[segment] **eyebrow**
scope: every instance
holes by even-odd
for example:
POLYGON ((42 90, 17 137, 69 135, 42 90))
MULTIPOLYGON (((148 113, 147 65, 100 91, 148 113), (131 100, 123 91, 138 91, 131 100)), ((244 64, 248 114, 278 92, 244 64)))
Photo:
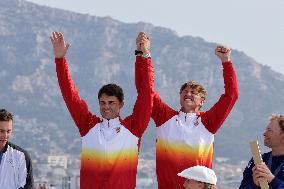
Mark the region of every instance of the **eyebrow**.
POLYGON ((1 133, 3 131, 12 131, 12 129, 4 130, 6 129, 0 129, 1 133))
POLYGON ((111 103, 116 101, 114 100, 107 100, 109 101, 100 100, 100 102, 102 102, 107 103, 105 102, 111 103))

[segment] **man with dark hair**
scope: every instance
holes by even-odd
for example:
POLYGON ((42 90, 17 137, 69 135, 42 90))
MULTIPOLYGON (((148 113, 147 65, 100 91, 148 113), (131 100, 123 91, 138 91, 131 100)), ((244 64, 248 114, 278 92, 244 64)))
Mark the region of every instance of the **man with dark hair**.
POLYGON ((80 185, 81 189, 122 189, 134 189, 136 185, 136 178, 140 140, 150 120, 154 87, 153 76, 153 68, 150 55, 150 41, 147 35, 143 32, 139 33, 136 41, 137 53, 135 65, 135 82, 138 96, 134 107, 133 114, 122 120, 119 115, 120 110, 123 106, 124 101, 122 88, 115 84, 108 84, 103 86, 99 91, 98 96, 101 118, 91 113, 85 101, 81 99, 69 72, 66 58, 65 58, 69 45, 65 43, 63 34, 59 32, 53 32, 51 39, 54 51, 57 75, 60 88, 67 107, 73 119, 79 130, 82 140, 81 164, 80 177, 80 185))
POLYGON ((267 153, 262 154, 262 158, 264 162, 259 164, 255 165, 253 159, 250 160, 248 164, 243 173, 243 179, 239 188, 242 189, 260 189, 260 182, 263 181, 269 184, 270 189, 284 189, 284 115, 278 115, 272 114, 269 119, 269 123, 263 135, 264 139, 264 145, 271 149, 271 151, 267 153))
POLYGON ((120 102, 123 102, 124 100, 124 96, 123 91, 121 87, 115 84, 112 83, 110 84, 105 85, 99 90, 98 95, 98 99, 100 99, 100 97, 104 94, 108 95, 109 96, 116 96, 120 102))
POLYGON ((5 109, 0 109, 0 188, 7 189, 33 189, 33 184, 32 163, 29 154, 23 149, 16 145, 8 141, 12 133, 13 123, 13 115, 5 109))
POLYGON ((185 179, 176 175, 178 173, 186 168, 197 165, 201 165, 210 168, 212 167, 214 135, 223 123, 233 107, 238 97, 238 89, 236 76, 230 56, 230 49, 223 46, 219 46, 215 49, 215 53, 222 63, 224 70, 223 77, 224 75, 225 92, 214 106, 207 111, 200 113, 200 109, 204 103, 207 93, 203 86, 194 81, 191 81, 183 84, 180 90, 180 99, 181 109, 178 111, 174 110, 164 103, 157 92, 154 94, 152 115, 151 115, 156 125, 157 130, 156 155, 156 168, 158 184, 158 189, 167 189, 169 188, 182 189, 185 179))

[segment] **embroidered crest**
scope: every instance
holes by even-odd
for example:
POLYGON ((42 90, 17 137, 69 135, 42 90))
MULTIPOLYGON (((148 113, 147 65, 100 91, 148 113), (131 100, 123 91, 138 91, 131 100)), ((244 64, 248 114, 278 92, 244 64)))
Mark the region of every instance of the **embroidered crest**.
POLYGON ((194 126, 198 126, 199 123, 198 120, 195 120, 194 122, 194 126))
POLYGON ((117 127, 115 128, 117 135, 119 133, 121 129, 119 128, 121 127, 117 127))
POLYGON ((197 127, 199 123, 198 118, 199 120, 200 115, 197 115, 197 117, 195 121, 194 122, 194 126, 196 126, 197 127))

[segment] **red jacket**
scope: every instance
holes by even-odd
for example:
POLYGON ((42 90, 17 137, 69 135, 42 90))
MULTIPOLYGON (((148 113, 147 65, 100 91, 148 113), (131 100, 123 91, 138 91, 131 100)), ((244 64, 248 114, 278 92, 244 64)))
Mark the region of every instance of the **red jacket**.
POLYGON ((227 62, 223 63, 224 73, 225 92, 220 98, 216 104, 206 112, 190 113, 179 112, 174 110, 162 101, 158 93, 155 93, 153 103, 152 117, 156 124, 157 130, 156 155, 156 170, 159 189, 182 189, 183 187, 184 179, 176 175, 178 173, 189 167, 197 165, 202 165, 212 168, 213 149, 214 135, 223 123, 234 105, 238 97, 238 93, 237 80, 233 66, 231 62, 227 62))
POLYGON ((91 113, 85 101, 81 99, 69 72, 67 62, 65 58, 55 59, 57 75, 60 88, 67 107, 73 119, 79 130, 82 140, 81 164, 80 177, 80 189, 134 189, 136 186, 136 178, 138 159, 139 142, 147 126, 150 119, 153 102, 154 85, 153 76, 153 67, 151 62, 151 58, 144 59, 137 56, 135 66, 140 72, 136 74, 141 76, 137 88, 138 95, 132 114, 124 119, 117 118, 110 120, 102 119, 91 113), (106 138, 102 129, 106 125, 114 129, 114 134, 112 138, 106 138))

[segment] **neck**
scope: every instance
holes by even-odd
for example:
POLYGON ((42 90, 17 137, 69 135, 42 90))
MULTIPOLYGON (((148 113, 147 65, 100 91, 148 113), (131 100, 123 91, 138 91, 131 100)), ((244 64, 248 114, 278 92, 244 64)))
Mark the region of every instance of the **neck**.
POLYGON ((272 148, 272 155, 275 156, 284 155, 284 147, 282 144, 281 146, 275 147, 272 148))
POLYGON ((195 113, 199 111, 199 108, 193 109, 187 109, 183 107, 181 109, 182 112, 187 113, 195 113))
POLYGON ((117 117, 111 118, 103 118, 107 120, 109 120, 107 121, 113 120, 119 117, 118 115, 117 117))

